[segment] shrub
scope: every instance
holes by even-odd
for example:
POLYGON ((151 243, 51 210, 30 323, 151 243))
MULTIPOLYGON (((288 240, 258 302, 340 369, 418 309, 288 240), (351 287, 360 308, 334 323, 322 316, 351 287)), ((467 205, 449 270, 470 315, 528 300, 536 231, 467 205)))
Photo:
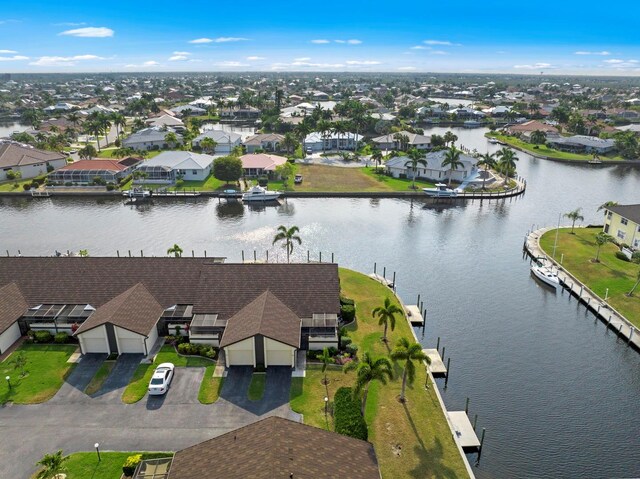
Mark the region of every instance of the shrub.
POLYGON ((34 336, 35 338, 35 342, 40 343, 47 343, 51 342, 53 338, 52 334, 48 331, 36 331, 34 336))
POLYGON ((268 183, 268 178, 266 177, 260 177, 259 176, 258 181, 259 186, 263 187, 267 187, 268 183))
POLYGON ((73 186, 73 183, 71 182, 65 182, 64 186, 69 187, 73 186))
POLYGON ((352 343, 352 339, 348 337, 343 337, 341 340, 341 347, 344 348, 345 348, 352 343))
POLYGON ((125 476, 133 476, 136 468, 142 459, 142 454, 137 454, 128 457, 125 462, 122 468, 123 472, 125 476))
POLYGON ((358 350, 358 345, 354 344, 348 344, 345 348, 346 352, 353 356, 354 356, 357 354, 358 350))
POLYGON ((106 186, 107 191, 112 191, 116 188, 114 184, 110 183, 106 186))
POLYGON ((46 169, 48 173, 50 173, 54 171, 54 167, 51 165, 47 165, 46 169))
POLYGON ((624 261, 628 262, 631 260, 621 251, 616 251, 615 255, 616 257, 617 258, 624 261))
POLYGON ((338 354, 338 349, 332 346, 333 347, 329 347, 328 350, 329 355, 333 357, 334 356, 338 354))
POLYGON ((32 185, 27 183, 24 183, 22 186, 25 191, 29 191, 31 189, 32 185))
POLYGON ((367 441, 368 437, 367 425, 360 411, 360 404, 353 394, 352 388, 344 387, 340 387, 336 392, 334 396, 334 414, 335 432, 344 435, 367 441))
POLYGON ((343 305, 350 305, 355 306, 355 301, 352 299, 348 298, 344 296, 340 296, 340 304, 343 305))
POLYGON ((341 315, 343 322, 348 323, 354 320, 355 316, 355 306, 351 305, 344 305, 342 306, 341 307, 341 315))
POLYGON ((54 338, 54 342, 59 344, 63 344, 67 342, 69 338, 69 337, 68 333, 64 332, 59 332, 55 334, 54 338))

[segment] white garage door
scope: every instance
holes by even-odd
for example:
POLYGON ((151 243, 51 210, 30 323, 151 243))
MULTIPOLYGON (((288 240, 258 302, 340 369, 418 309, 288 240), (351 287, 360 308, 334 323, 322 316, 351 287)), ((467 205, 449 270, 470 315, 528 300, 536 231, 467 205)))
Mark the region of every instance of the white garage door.
POLYGON ((267 353, 267 362, 268 366, 291 366, 292 360, 291 351, 283 350, 269 350, 267 353))
POLYGON ((108 353, 106 342, 104 338, 88 338, 84 337, 83 340, 83 349, 85 354, 90 353, 108 353))
POLYGON ((120 350, 119 353, 140 353, 144 354, 144 347, 141 338, 122 338, 118 338, 118 342, 120 350))
POLYGON ((253 350, 248 349, 248 350, 243 349, 227 348, 225 356, 226 357, 227 365, 232 366, 237 366, 248 365, 253 366, 253 350))

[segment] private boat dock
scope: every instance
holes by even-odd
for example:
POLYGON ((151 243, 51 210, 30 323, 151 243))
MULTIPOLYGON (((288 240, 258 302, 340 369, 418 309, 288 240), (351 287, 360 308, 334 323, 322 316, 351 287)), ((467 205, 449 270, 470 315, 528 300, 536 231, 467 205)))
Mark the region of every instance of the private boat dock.
POLYGON ((438 349, 423 349, 422 351, 425 355, 429 357, 430 361, 429 369, 431 373, 435 376, 446 376, 448 371, 439 353, 438 349))
POLYGON ((456 440, 465 451, 471 450, 475 451, 480 449, 482 445, 482 441, 477 437, 474 426, 471 423, 466 411, 449 411, 446 413, 455 433, 456 440))

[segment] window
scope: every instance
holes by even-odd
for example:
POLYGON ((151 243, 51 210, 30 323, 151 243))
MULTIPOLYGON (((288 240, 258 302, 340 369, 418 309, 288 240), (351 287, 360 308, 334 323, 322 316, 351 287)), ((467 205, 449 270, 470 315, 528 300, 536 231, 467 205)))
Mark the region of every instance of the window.
POLYGON ((625 232, 621 230, 618 230, 617 235, 617 236, 619 239, 623 239, 624 241, 625 237, 625 232))
POLYGON ((610 219, 612 218, 612 212, 608 212, 607 214, 607 218, 610 219))
POLYGON ((633 245, 633 247, 637 249, 638 248, 640 248, 640 239, 635 239, 633 245))
POLYGON ((626 225, 628 224, 628 220, 625 218, 621 218, 621 223, 622 225, 626 225))
POLYGON ((192 174, 195 175, 199 174, 198 173, 198 170, 192 170, 192 174))

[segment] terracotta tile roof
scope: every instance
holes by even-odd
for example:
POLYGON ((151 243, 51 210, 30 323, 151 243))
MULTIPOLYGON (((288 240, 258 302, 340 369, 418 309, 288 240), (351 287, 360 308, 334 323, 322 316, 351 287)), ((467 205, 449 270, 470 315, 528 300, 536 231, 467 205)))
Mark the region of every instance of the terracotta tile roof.
POLYGON ((227 479, 317 479, 341 478, 358 479, 381 479, 373 445, 367 442, 274 416, 262 420, 177 452, 170 467, 168 479, 198 479, 216 476, 227 479))
POLYGON ((521 124, 511 125, 508 126, 507 129, 513 132, 526 132, 541 131, 549 133, 557 133, 558 129, 551 125, 537 121, 538 120, 532 120, 521 124))
POLYGON ((81 160, 65 165, 57 171, 84 170, 102 170, 119 172, 127 169, 128 167, 117 160, 105 159, 94 159, 90 160, 81 160))
POLYGON ((301 319, 271 292, 267 290, 229 319, 219 346, 224 347, 254 336, 258 334, 297 348, 300 346, 300 327, 301 319))
POLYGON ((10 283, 0 288, 0 335, 4 332, 27 311, 28 306, 16 283, 10 283))
POLYGON ((267 170, 275 170, 275 167, 283 164, 287 162, 287 158, 277 155, 261 154, 257 154, 247 154, 240 157, 243 168, 259 168, 267 170))
POLYGON ((24 146, 15 143, 5 142, 0 144, 0 168, 4 168, 18 166, 22 166, 47 162, 66 158, 63 154, 55 152, 42 150, 24 146))
POLYGON ((139 334, 146 336, 157 323, 165 308, 161 306, 155 298, 141 282, 129 289, 98 308, 78 329, 75 334, 79 334, 95 328, 106 323, 110 323, 139 334))

